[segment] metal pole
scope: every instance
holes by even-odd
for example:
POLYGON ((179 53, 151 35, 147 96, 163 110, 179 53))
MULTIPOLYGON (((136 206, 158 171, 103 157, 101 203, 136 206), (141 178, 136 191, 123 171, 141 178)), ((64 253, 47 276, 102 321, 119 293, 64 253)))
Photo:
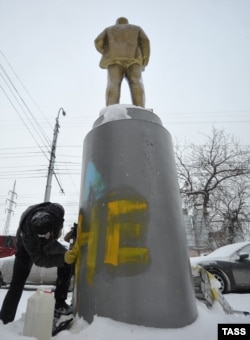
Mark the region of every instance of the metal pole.
POLYGON ((52 177, 54 172, 54 167, 56 155, 56 149, 57 139, 59 131, 59 126, 60 128, 59 121, 59 117, 61 110, 64 117, 66 114, 66 113, 63 108, 60 108, 56 119, 56 123, 54 129, 52 145, 50 155, 50 160, 48 170, 47 180, 45 194, 44 198, 44 202, 46 202, 50 201, 52 177))
POLYGON ((16 184, 16 180, 15 180, 13 188, 13 190, 8 192, 11 194, 11 195, 10 199, 5 200, 9 202, 9 205, 7 209, 6 208, 7 214, 6 220, 4 228, 3 235, 9 235, 9 229, 11 218, 11 214, 13 213, 14 215, 14 206, 16 206, 15 197, 17 197, 17 195, 15 191, 16 184))

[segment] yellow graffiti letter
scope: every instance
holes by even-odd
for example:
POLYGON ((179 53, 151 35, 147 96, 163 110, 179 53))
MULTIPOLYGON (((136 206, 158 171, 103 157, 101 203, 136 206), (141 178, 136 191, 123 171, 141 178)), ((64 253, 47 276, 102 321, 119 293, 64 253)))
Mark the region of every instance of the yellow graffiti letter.
POLYGON ((135 237, 139 237, 141 230, 141 225, 132 220, 136 218, 136 213, 132 218, 132 213, 146 211, 147 207, 146 202, 133 201, 127 200, 116 200, 108 203, 108 212, 107 225, 106 242, 104 263, 113 265, 117 266, 122 263, 147 263, 149 258, 148 248, 124 247, 120 247, 120 235, 121 231, 125 230, 127 234, 129 234, 135 237), (125 222, 121 220, 122 215, 126 215, 131 214, 132 223, 125 222))

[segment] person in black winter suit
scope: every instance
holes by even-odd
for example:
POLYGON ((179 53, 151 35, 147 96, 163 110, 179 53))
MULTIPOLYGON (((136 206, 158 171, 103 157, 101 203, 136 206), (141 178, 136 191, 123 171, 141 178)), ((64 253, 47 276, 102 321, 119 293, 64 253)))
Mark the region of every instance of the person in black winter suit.
POLYGON ((33 205, 25 210, 21 217, 16 237, 16 241, 17 251, 16 251, 12 278, 9 289, 3 302, 0 314, 0 319, 5 324, 15 320, 16 311, 23 292, 24 286, 30 272, 33 263, 41 267, 57 267, 57 274, 56 287, 54 295, 55 299, 55 312, 58 315, 67 315, 72 313, 72 308, 66 304, 67 295, 71 277, 71 266, 65 262, 64 256, 67 250, 62 244, 57 241, 60 236, 61 231, 63 227, 64 217, 64 209, 60 204, 54 203, 47 202, 39 204, 33 205))

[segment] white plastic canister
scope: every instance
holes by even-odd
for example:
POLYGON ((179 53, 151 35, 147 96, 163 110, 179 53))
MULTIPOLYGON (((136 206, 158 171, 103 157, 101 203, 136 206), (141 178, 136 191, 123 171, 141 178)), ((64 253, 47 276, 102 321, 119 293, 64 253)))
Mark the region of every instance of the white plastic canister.
POLYGON ((55 302, 53 294, 50 292, 42 291, 38 289, 28 300, 27 305, 24 324, 23 335, 32 337, 36 337, 39 340, 50 340, 51 338, 55 302))

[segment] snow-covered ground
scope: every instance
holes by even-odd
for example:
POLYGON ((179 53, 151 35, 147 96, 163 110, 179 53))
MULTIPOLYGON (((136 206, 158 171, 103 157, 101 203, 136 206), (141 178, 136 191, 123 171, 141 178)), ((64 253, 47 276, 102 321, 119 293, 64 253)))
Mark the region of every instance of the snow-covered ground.
MULTIPOLYGON (((150 340, 154 339, 159 340, 199 340, 203 339, 210 340, 217 340, 217 323, 250 323, 250 317, 241 315, 226 315, 216 301, 212 309, 208 309, 203 303, 197 300, 198 314, 198 318, 194 323, 185 327, 177 329, 161 329, 149 328, 141 326, 130 325, 114 321, 110 319, 96 316, 91 326, 81 319, 76 319, 70 330, 63 331, 55 336, 52 340, 68 340, 70 336, 71 340, 123 340, 150 340)), ((0 339, 3 340, 29 340, 35 338, 26 337, 22 335, 24 323, 24 317, 28 298, 35 292, 33 291, 24 291, 21 301, 19 305, 15 321, 4 326, 0 320, 0 339)), ((234 309, 245 311, 250 311, 250 294, 227 294, 225 297, 234 309)), ((0 289, 0 307, 7 290, 5 289, 0 289)), ((68 297, 70 302, 71 296, 68 297)))

